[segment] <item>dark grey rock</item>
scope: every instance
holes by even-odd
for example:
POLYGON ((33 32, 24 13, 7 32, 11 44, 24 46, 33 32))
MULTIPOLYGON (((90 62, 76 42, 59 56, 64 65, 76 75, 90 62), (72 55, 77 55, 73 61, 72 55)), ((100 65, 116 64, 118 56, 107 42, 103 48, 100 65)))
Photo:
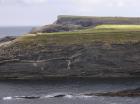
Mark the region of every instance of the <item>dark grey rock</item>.
POLYGON ((0 43, 11 41, 17 38, 15 37, 17 36, 7 36, 3 38, 0 38, 0 43))
POLYGON ((20 50, 17 46, 14 50, 13 46, 11 49, 1 48, 0 51, 0 79, 41 79, 53 77, 91 77, 106 78, 110 77, 117 78, 123 77, 121 78, 129 77, 131 78, 136 77, 140 77, 140 43, 128 44, 113 44, 108 48, 107 49, 104 43, 95 43, 93 44, 74 45, 64 46, 48 46, 42 50, 41 51, 41 47, 37 47, 36 49, 32 50, 20 50))
POLYGON ((97 93, 93 95, 100 96, 104 96, 117 97, 140 97, 140 88, 136 88, 138 89, 133 89, 121 91, 113 92, 101 93, 97 93))
POLYGON ((35 33, 42 32, 46 33, 47 31, 47 33, 56 32, 71 31, 82 29, 88 28, 90 27, 94 27, 98 25, 107 24, 125 24, 136 25, 140 25, 140 18, 126 17, 94 17, 90 16, 92 17, 84 16, 70 16, 69 16, 62 15, 58 16, 57 20, 53 24, 40 27, 33 28, 30 33, 35 33))

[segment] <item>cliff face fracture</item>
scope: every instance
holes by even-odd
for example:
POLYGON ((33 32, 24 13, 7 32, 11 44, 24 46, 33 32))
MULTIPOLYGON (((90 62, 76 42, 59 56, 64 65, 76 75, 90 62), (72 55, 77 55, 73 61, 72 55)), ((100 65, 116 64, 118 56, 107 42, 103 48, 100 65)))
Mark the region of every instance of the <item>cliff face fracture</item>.
POLYGON ((139 29, 128 30, 114 29, 95 29, 92 28, 84 30, 68 32, 48 33, 40 33, 28 34, 24 36, 19 37, 14 40, 6 42, 0 44, 0 79, 41 79, 51 77, 97 77, 101 78, 112 77, 140 77, 140 33, 139 29))
POLYGON ((41 27, 33 28, 31 32, 31 33, 42 32, 40 33, 45 32, 43 33, 48 32, 56 32, 71 31, 77 30, 84 29, 91 27, 93 27, 104 24, 119 24, 120 26, 120 24, 124 25, 122 24, 133 25, 140 25, 140 18, 124 17, 99 17, 77 16, 71 16, 62 15, 58 16, 58 17, 57 21, 50 25, 48 25, 41 27))

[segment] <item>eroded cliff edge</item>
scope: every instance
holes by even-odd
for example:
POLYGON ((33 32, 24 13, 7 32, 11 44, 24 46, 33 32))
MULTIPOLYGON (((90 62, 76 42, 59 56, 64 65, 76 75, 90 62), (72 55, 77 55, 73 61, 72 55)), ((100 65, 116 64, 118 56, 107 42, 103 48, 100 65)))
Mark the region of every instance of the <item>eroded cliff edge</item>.
POLYGON ((104 78, 113 77, 117 78, 124 77, 140 77, 140 29, 129 29, 124 30, 120 29, 97 29, 91 28, 85 30, 68 32, 48 33, 39 33, 29 34, 19 37, 14 40, 6 42, 0 44, 0 79, 41 79, 53 77, 93 77, 104 78))
POLYGON ((71 45, 63 46, 53 45, 39 46, 33 47, 29 50, 20 49, 18 46, 9 48, 10 47, 2 48, 0 51, 0 78, 4 79, 11 78, 26 79, 31 78, 35 79, 49 77, 102 77, 139 77, 140 75, 140 42, 136 43, 120 44, 113 44, 107 45, 104 43, 99 43, 88 44, 76 45, 71 45))
POLYGON ((106 24, 114 24, 125 25, 123 24, 128 25, 140 25, 140 18, 138 17, 104 17, 88 16, 77 16, 65 15, 62 15, 58 16, 56 21, 53 24, 47 25, 40 27, 33 28, 31 31, 31 33, 35 33, 39 32, 44 33, 49 32, 49 33, 53 32, 57 32, 70 31, 81 30, 86 29, 91 27, 95 27, 99 25, 106 24))

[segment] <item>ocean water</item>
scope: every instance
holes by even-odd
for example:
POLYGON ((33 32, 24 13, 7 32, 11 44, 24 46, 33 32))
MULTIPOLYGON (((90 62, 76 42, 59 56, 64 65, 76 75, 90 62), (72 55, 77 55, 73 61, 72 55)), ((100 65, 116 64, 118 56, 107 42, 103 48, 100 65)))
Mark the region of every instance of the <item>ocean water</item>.
POLYGON ((20 27, 0 27, 0 38, 7 36, 17 36, 25 34, 29 32, 30 32, 33 27, 31 26, 26 26, 28 27, 22 26, 18 26, 20 27))
POLYGON ((58 80, 51 80, 37 81, 39 80, 33 81, 0 81, 0 104, 140 104, 140 98, 138 97, 107 97, 89 96, 85 96, 82 94, 87 93, 104 92, 111 91, 116 91, 120 90, 131 89, 140 87, 140 83, 139 79, 68 79, 60 79, 62 80, 56 79, 58 80))

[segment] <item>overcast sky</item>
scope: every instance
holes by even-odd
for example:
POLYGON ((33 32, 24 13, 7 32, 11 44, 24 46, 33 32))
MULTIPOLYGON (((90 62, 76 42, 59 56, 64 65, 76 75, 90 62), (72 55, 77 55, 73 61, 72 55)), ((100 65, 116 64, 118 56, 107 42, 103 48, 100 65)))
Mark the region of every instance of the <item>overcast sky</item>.
POLYGON ((51 23, 56 20, 58 14, 59 15, 75 15, 94 16, 121 16, 130 17, 128 16, 135 17, 140 17, 140 0, 0 0, 0 26, 32 26, 45 25, 51 23))

